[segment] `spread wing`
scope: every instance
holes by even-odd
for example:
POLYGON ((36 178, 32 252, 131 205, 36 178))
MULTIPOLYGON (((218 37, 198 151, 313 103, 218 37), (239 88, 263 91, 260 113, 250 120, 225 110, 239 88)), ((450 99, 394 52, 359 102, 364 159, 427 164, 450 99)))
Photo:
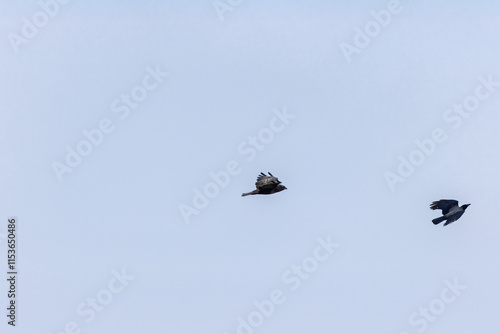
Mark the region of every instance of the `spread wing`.
POLYGON ((450 209, 454 207, 454 206, 458 206, 458 201, 454 200, 441 199, 441 200, 433 202, 430 207, 433 210, 439 209, 442 210, 442 214, 445 215, 450 211, 450 209))
POLYGON ((274 189, 277 185, 281 183, 279 180, 270 173, 269 174, 268 172, 269 176, 261 172, 259 176, 258 175, 257 180, 255 184, 257 189, 260 190, 269 190, 274 189))

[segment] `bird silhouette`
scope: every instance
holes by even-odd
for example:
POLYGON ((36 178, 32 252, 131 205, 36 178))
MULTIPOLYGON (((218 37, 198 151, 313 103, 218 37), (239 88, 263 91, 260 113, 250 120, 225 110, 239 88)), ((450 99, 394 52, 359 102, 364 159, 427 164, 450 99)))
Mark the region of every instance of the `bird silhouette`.
POLYGON ((459 219, 464 213, 467 208, 470 204, 465 204, 461 206, 458 206, 459 202, 457 200, 453 200, 441 199, 442 200, 431 202, 430 209, 434 210, 438 209, 442 210, 443 216, 433 219, 432 222, 436 225, 446 220, 444 226, 445 226, 459 219))
POLYGON ((269 171, 267 175, 261 172, 257 178, 255 185, 256 189, 250 192, 244 193, 243 192, 242 196, 261 194, 269 195, 267 194, 272 194, 288 189, 282 185, 278 178, 273 176, 269 171))

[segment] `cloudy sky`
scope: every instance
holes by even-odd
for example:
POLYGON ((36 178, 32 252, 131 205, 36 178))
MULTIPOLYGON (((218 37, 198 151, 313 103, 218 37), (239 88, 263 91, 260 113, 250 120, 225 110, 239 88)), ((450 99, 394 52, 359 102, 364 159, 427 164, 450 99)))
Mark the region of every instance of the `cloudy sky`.
POLYGON ((11 285, 4 279, 0 286, 3 331, 23 333, 133 333, 152 332, 230 334, 273 333, 410 334, 419 333, 498 334, 500 222, 494 211, 500 201, 499 148, 500 74, 500 4, 493 1, 258 1, 91 1, 36 0, 3 4, 0 22, 0 138, 1 142, 0 243, 3 277, 7 277, 8 218, 16 217, 16 299, 6 297, 11 285), (446 197, 472 204, 459 221, 445 227, 430 222, 441 213, 429 210, 430 202, 446 197), (252 191, 257 174, 271 171, 289 189, 275 195, 240 197, 243 192, 252 191), (16 328, 9 326, 6 308, 12 300, 16 306, 16 328))

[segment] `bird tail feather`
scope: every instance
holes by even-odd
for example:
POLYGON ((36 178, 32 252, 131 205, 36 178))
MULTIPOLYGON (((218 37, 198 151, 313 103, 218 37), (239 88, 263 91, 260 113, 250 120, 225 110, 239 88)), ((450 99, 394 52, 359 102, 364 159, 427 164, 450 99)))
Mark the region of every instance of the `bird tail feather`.
POLYGON ((246 196, 251 195, 258 194, 258 190, 254 190, 254 191, 246 193, 243 193, 242 196, 246 196))
POLYGON ((436 225, 440 223, 445 220, 446 220, 446 217, 444 216, 440 217, 439 217, 432 220, 432 222, 436 225))

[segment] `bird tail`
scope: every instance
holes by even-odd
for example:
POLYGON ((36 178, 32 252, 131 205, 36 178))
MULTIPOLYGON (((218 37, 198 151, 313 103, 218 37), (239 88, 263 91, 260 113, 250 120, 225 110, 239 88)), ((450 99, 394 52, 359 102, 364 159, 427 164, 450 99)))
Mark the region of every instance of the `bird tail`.
POLYGON ((441 217, 436 218, 431 221, 436 225, 442 222, 442 221, 446 220, 446 217, 445 216, 441 216, 441 217))
POLYGON ((242 196, 246 196, 251 195, 258 194, 258 190, 254 190, 254 191, 246 193, 243 193, 242 196))

